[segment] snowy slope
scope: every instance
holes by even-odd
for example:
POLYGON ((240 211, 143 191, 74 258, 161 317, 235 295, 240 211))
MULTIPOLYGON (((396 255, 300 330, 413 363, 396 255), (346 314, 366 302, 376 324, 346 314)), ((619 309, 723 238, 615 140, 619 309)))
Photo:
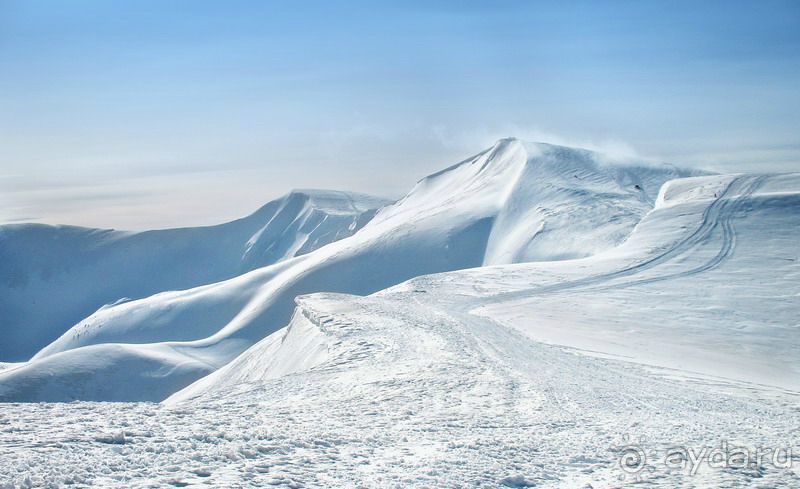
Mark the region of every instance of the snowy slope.
MULTIPOLYGON (((46 355, 36 361, 0 372, 0 386, 11 399, 123 398, 112 383, 129 383, 131 391, 151 389, 161 396, 213 367, 217 370, 169 397, 165 403, 0 404, 0 486, 93 485, 107 487, 186 486, 287 487, 627 487, 640 480, 643 487, 798 487, 800 342, 800 174, 782 175, 714 175, 673 180, 662 186, 654 205, 622 244, 583 258, 488 266, 417 277, 371 295, 318 293, 297 297, 288 325, 263 338, 224 366, 218 360, 250 343, 242 333, 250 324, 204 341, 130 345, 90 345, 46 355), (702 456, 723 446, 767 454, 745 466, 714 467, 701 457, 697 468, 666 466, 667 450, 680 446, 702 456)), ((274 280, 296 280, 297 268, 314 277, 319 254, 330 248, 347 257, 347 243, 407 210, 410 217, 436 212, 412 195, 355 235, 309 254, 193 291, 185 303, 202 302, 225 290, 232 297, 265 283, 243 309, 262 315, 257 299, 272 298, 274 280)), ((179 293, 142 300, 142 310, 175 300, 179 293)), ((360 273, 376 273, 373 260, 360 273)))
POLYGON ((185 289, 226 279, 256 268, 306 253, 353 233, 365 224, 386 201, 364 195, 329 191, 296 191, 269 203, 248 217, 217 226, 153 231, 135 233, 64 226, 25 224, 0 226, 0 335, 0 360, 13 361, 26 360, 77 322, 106 304, 144 297, 163 291, 185 289))
MULTIPOLYGON (((781 175, 722 175, 674 180, 664 185, 656 208, 646 216, 624 245, 587 259, 480 268, 420 277, 372 295, 377 300, 393 302, 391 308, 422 307, 458 321, 472 322, 486 319, 522 332, 538 341, 568 346, 596 354, 713 377, 800 391, 800 300, 800 225, 800 174, 781 175)), ((288 328, 266 338, 233 362, 173 397, 177 401, 254 380, 239 373, 268 367, 271 358, 282 353, 274 346, 296 334, 292 328, 310 321, 335 344, 342 331, 352 331, 352 325, 340 323, 333 327, 334 316, 325 309, 347 309, 348 295, 315 295, 299 297, 297 310, 288 328)), ((311 364, 328 360, 328 350, 311 364)))
POLYGON ((641 479, 643 487, 750 488, 799 487, 797 428, 800 424, 798 359, 800 191, 799 175, 729 175, 675 180, 664 186, 657 204, 623 245, 590 258, 478 268, 420 277, 367 297, 338 294, 314 294, 301 297, 289 326, 270 335, 225 366, 157 405, 89 403, 9 405, 0 419, 0 484, 92 484, 107 487, 171 486, 312 487, 628 487, 641 479), (714 467, 704 457, 724 445, 766 454, 757 465, 714 467), (683 447, 701 458, 695 467, 669 468, 664 460, 672 447, 683 447), (781 460, 789 449, 794 454, 788 465, 781 460))
POLYGON ((800 246, 800 174, 783 175, 745 175, 710 177, 669 182, 665 187, 656 210, 648 215, 625 244, 604 256, 550 267, 531 267, 525 272, 539 277, 534 287, 526 280, 498 280, 496 286, 504 290, 473 303, 473 312, 517 329, 537 340, 634 360, 641 363, 800 391, 800 246), (548 313, 532 315, 540 310, 548 313))
MULTIPOLYGON (((216 487, 627 487, 640 476, 644 487, 797 487, 800 481, 797 470, 772 467, 736 469, 666 470, 660 460, 669 446, 718 447, 724 439, 732 446, 790 448, 797 454, 798 395, 759 386, 692 376, 680 371, 646 368, 630 363, 584 355, 535 341, 484 316, 469 314, 451 302, 473 271, 424 278, 388 293, 366 297, 320 294, 304 297, 291 325, 255 346, 233 363, 163 404, 135 403, 5 404, 0 411, 0 483, 36 486, 73 484, 109 487, 187 486, 216 487), (648 463, 639 471, 623 471, 620 465, 625 445, 646 450, 648 463), (283 372, 278 367, 296 353, 308 354, 283 372)), ((491 278, 511 274, 518 266, 504 267, 476 282, 483 287, 492 286, 491 278)), ((537 318, 548 312, 531 311, 537 318)))
MULTIPOLYGON (((97 354, 97 348, 83 350, 87 345, 107 344, 150 343, 179 352, 186 358, 164 355, 160 372, 169 372, 193 359, 199 351, 212 369, 228 363, 240 352, 235 346, 251 345, 287 324, 291 316, 296 296, 317 291, 327 291, 368 294, 420 275, 508 261, 556 259, 588 255, 619 244, 654 203, 662 182, 694 173, 672 167, 625 163, 611 164, 601 155, 584 150, 504 139, 483 153, 422 180, 402 201, 385 208, 357 234, 300 257, 214 285, 159 295, 106 308, 85 319, 37 354, 32 365, 1 374, 8 387, 13 379, 21 385, 37 368, 36 363, 58 353, 58 361, 67 364, 50 382, 75 385, 75 366, 97 354)), ((151 369, 129 372, 131 385, 160 387, 124 390, 130 399, 161 399, 153 393, 165 391, 164 383, 176 389, 185 385, 185 379, 152 374, 151 369)), ((87 398, 64 394, 68 391, 46 387, 21 394, 15 388, 0 389, 0 398, 26 400, 87 398)), ((109 353, 119 365, 128 363, 129 350, 117 349, 109 353)), ((206 372, 197 370, 198 378, 206 372)))
MULTIPOLYGON (((171 409, 225 411, 226 423, 244 415, 259 431, 242 426, 252 436, 260 432, 287 441, 285 452, 257 451, 246 462, 210 463, 211 448, 202 448, 212 478, 238 477, 253 484, 402 486, 619 487, 641 480, 649 487, 797 487, 800 473, 780 458, 800 450, 795 434, 800 420, 800 323, 800 174, 782 175, 726 175, 675 180, 664 185, 657 204, 623 245, 592 257, 578 260, 487 267, 420 277, 365 298, 329 293, 302 296, 290 325, 263 340, 228 365, 169 398, 161 415, 169 419, 171 409), (758 466, 719 468, 701 459, 698 470, 668 468, 664 460, 671 446, 703 451, 724 445, 768 452, 758 466), (647 455, 643 466, 625 469, 620 465, 626 445, 647 455), (294 422, 285 424, 257 414, 274 410, 294 422), (289 372, 276 369, 286 358, 303 358, 289 372), (269 472, 248 468, 269 465, 269 472)), ((228 438, 231 447, 245 446, 245 435, 228 438)))

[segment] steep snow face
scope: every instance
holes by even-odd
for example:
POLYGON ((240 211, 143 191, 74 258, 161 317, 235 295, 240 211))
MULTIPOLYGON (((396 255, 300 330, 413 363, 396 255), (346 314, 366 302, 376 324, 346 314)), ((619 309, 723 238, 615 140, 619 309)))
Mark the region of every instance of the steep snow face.
POLYGON ((688 176, 690 172, 665 165, 653 166, 608 163, 599 155, 588 151, 557 147, 539 146, 532 148, 527 145, 527 162, 521 170, 516 184, 509 190, 502 209, 495 222, 488 244, 484 264, 489 265, 538 261, 562 260, 590 256, 618 245, 630 234, 634 227, 653 206, 660 187, 667 180, 688 176))
MULTIPOLYGON (((203 416, 224 426, 238 426, 207 444, 186 442, 186 452, 215 468, 204 471, 212 481, 222 481, 234 470, 249 484, 367 486, 614 487, 643 478, 648 487, 782 487, 798 487, 800 477, 788 462, 736 468, 713 462, 679 468, 664 461, 668 447, 685 447, 696 452, 719 447, 779 447, 783 454, 800 449, 796 439, 785 439, 800 422, 797 404, 800 387, 800 247, 800 174, 786 175, 724 175, 676 180, 664 185, 657 204, 623 245, 589 258, 477 268, 420 277, 367 297, 321 294, 300 297, 292 325, 266 338, 225 367, 167 399, 159 415, 172 420, 171 409, 203 416), (213 459, 221 443, 246 449, 253 442, 266 444, 244 462, 213 459), (622 464, 626 447, 647 454, 641 472, 622 464), (302 353, 285 377, 273 367, 302 353), (278 438, 284 451, 267 449, 278 438), (302 338, 314 346, 300 346, 302 338)), ((153 461, 167 478, 167 468, 186 464, 153 461)), ((103 456, 87 444, 82 451, 101 461, 103 456)), ((194 481, 193 472, 184 468, 184 481, 194 481)), ((154 443, 140 435, 130 450, 140 443, 154 443)))
POLYGON ((301 373, 332 360, 332 352, 336 350, 336 363, 345 363, 346 359, 342 358, 340 337, 350 324, 343 324, 334 317, 326 307, 341 300, 345 305, 351 296, 337 294, 317 295, 319 296, 303 296, 296 299, 297 306, 288 326, 272 334, 260 341, 234 360, 213 373, 199 380, 172 398, 173 402, 211 393, 222 397, 244 393, 251 388, 290 374, 301 373))
POLYGON ((628 161, 614 161, 601 154, 581 149, 503 139, 490 149, 472 158, 422 180, 407 197, 382 211, 371 225, 376 227, 392 222, 439 214, 463 220, 485 217, 491 219, 491 225, 486 227, 485 248, 482 265, 557 260, 589 256, 617 245, 625 239, 643 216, 653 207, 661 185, 671 179, 706 174, 700 171, 628 161))
POLYGON ((250 237, 246 244, 242 259, 241 272, 252 270, 293 257, 303 255, 330 243, 351 235, 366 224, 382 206, 389 205, 389 201, 361 194, 343 192, 312 190, 300 190, 291 193, 282 199, 279 206, 268 222, 250 237))
POLYGON ((324 245, 352 234, 365 224, 386 201, 364 195, 330 191, 309 190, 293 192, 282 198, 269 203, 248 217, 218 226, 164 230, 135 233, 74 227, 27 224, 0 226, 0 335, 0 360, 15 361, 26 360, 73 325, 102 306, 148 296, 161 291, 185 289, 226 279, 247 271, 307 253, 324 245))
MULTIPOLYGON (((447 320, 485 325, 485 320, 520 331, 539 341, 578 348, 583 351, 676 370, 685 375, 698 375, 800 391, 800 338, 797 334, 800 290, 800 255, 795 244, 800 238, 800 174, 781 175, 721 175, 675 180, 664 185, 656 208, 646 216, 626 242, 613 250, 583 259, 477 268, 420 277, 372 295, 369 302, 347 295, 319 294, 300 297, 291 327, 271 335, 230 364, 174 396, 173 401, 237 391, 239 383, 251 385, 259 380, 241 374, 242 365, 272 365, 276 357, 297 355, 291 341, 282 353, 279 343, 292 336, 298 320, 310 330, 309 341, 331 345, 325 350, 308 349, 307 354, 317 356, 308 366, 332 361, 332 353, 341 354, 348 338, 359 337, 358 326, 338 316, 374 314, 373 322, 397 323, 397 313, 381 318, 388 311, 408 310, 401 315, 426 317, 417 322, 431 324, 447 320), (364 303, 372 304, 374 309, 365 310, 364 303)), ((401 323, 397 327, 411 329, 414 325, 401 323)))
MULTIPOLYGON (((609 488, 613 487, 776 488, 800 487, 797 468, 771 463, 769 452, 760 468, 732 468, 700 462, 695 473, 662 463, 667 447, 686 446, 699 454, 727 442, 730 447, 770 447, 799 453, 800 441, 792 435, 800 424, 797 395, 783 391, 585 355, 537 342, 484 316, 466 313, 477 290, 511 278, 528 264, 471 270, 417 279, 402 291, 363 297, 323 294, 302 297, 300 309, 312 314, 295 316, 290 330, 278 331, 223 369, 201 381, 163 403, 123 403, 5 404, 0 412, 0 487, 293 487, 446 488, 463 487, 609 488), (648 457, 641 473, 622 463, 626 445, 639 445, 648 457), (286 363, 292 367, 283 375, 273 368, 286 363), (646 482, 634 484, 638 475, 646 482)), ((529 309, 532 319, 546 316, 547 310, 529 309)), ((529 285, 537 278, 526 274, 529 285)))
MULTIPOLYGON (((105 308, 80 322, 36 355, 35 362, 62 352, 75 360, 84 354, 84 347, 106 343, 167 344, 191 358, 195 349, 201 349, 212 365, 223 365, 233 359, 236 353, 229 345, 252 345, 287 324, 295 307, 294 300, 298 295, 321 291, 366 295, 423 274, 463 269, 506 260, 557 258, 586 255, 619 242, 656 198, 658 185, 668 179, 693 172, 666 167, 604 164, 602 156, 585 151, 506 139, 479 155, 421 181, 402 201, 381 210, 374 219, 352 236, 295 258, 207 287, 167 293, 105 308)), ((172 383, 166 376, 143 376, 131 370, 135 385, 172 383)), ((131 399, 139 399, 144 393, 130 390, 131 399)), ((176 361, 165 357, 165 370, 176 361)), ((69 378, 71 370, 66 368, 61 375, 69 378)))
POLYGON ((399 299, 410 290, 426 291, 419 300, 434 296, 437 300, 454 302, 452 309, 466 311, 521 332, 535 340, 574 348, 580 351, 671 369, 693 376, 702 376, 800 391, 800 338, 797 319, 800 314, 800 260, 800 174, 780 175, 724 175, 676 180, 664 185, 656 209, 647 215, 624 244, 600 255, 578 260, 485 268, 421 278, 378 294, 399 299), (442 297, 445 289, 452 299, 442 297))
MULTIPOLYGON (((325 293, 300 297, 288 327, 274 331, 223 368, 224 348, 239 352, 253 323, 230 321, 243 328, 200 342, 83 346, 0 371, 0 399, 115 399, 134 390, 155 400, 206 371, 218 370, 158 404, 72 403, 4 406, 0 422, 0 486, 25 487, 76 485, 110 486, 375 487, 617 487, 642 481, 648 487, 800 487, 800 475, 790 462, 800 449, 795 434, 799 425, 800 328, 800 175, 720 175, 671 181, 662 187, 655 206, 621 245, 587 258, 483 267, 422 276, 366 297, 325 293), (678 446, 701 458, 676 468, 673 449, 678 446), (717 463, 711 453, 740 454, 748 449, 746 462, 717 463)), ((322 249, 194 292, 179 309, 224 293, 254 297, 244 308, 256 322, 264 300, 276 297, 275 280, 298 285, 320 265, 336 270, 336 259, 352 259, 366 279, 378 273, 377 262, 355 260, 347 243, 374 226, 370 224, 354 236, 328 246, 337 251, 321 259, 322 249)), ((176 301, 177 295, 144 299, 142 307, 176 301)), ((378 237, 390 215, 374 223, 378 237)), ((392 237, 429 236, 405 231, 392 237)), ((427 222, 417 218, 413 225, 424 230, 427 222)), ((390 245, 375 254, 393 252, 390 245)))

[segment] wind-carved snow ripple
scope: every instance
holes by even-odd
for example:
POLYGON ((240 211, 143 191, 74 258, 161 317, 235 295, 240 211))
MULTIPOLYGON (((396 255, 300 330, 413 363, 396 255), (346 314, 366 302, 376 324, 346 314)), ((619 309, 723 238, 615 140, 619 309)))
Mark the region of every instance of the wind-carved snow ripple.
POLYGON ((616 271, 524 290, 519 290, 484 296, 474 301, 476 305, 489 304, 576 289, 590 290, 596 287, 602 289, 621 288, 679 278, 703 272, 717 267, 732 254, 736 243, 736 233, 732 222, 737 212, 743 209, 752 195, 770 177, 766 175, 743 175, 734 178, 703 212, 699 226, 691 233, 674 244, 668 249, 631 266, 616 271), (701 265, 687 270, 613 284, 614 280, 633 276, 662 265, 688 253, 711 238, 718 228, 722 230, 720 249, 713 258, 701 265))

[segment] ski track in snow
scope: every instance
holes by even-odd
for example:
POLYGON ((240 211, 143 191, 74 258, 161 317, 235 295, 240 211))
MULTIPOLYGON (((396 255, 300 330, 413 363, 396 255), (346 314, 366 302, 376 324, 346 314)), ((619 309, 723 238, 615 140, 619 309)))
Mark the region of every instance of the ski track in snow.
MULTIPOLYGON (((11 404, 0 407, 0 480, 7 484, 94 484, 109 487, 211 486, 350 487, 528 487, 617 487, 621 472, 614 449, 625 437, 646 438, 642 448, 655 451, 677 443, 700 448, 728 440, 746 446, 793 446, 796 442, 800 417, 797 395, 775 394, 756 386, 689 378, 613 360, 593 358, 533 341, 490 320, 436 306, 436 297, 409 292, 404 301, 331 295, 311 296, 314 323, 328 338, 330 359, 308 371, 266 381, 220 387, 188 402, 161 405, 142 403, 11 404), (41 419, 57 419, 58 423, 42 423, 41 419)), ((705 470, 694 476, 661 468, 654 460, 654 471, 643 473, 645 487, 797 487, 800 475, 791 469, 705 470)))
MULTIPOLYGON (((348 238, 338 240, 316 250, 228 280, 190 289, 163 293, 103 308, 79 322, 20 366, 0 373, 0 398, 4 401, 159 401, 231 361, 249 347, 288 324, 296 295, 321 291, 370 294, 421 275, 517 261, 549 261, 591 256, 616 247, 651 208, 663 183, 674 178, 703 174, 697 171, 631 162, 612 165, 601 155, 583 150, 503 139, 490 150, 420 181, 401 201, 378 212, 372 220, 348 238)), ((284 223, 287 213, 279 211, 269 226, 282 231, 263 244, 260 231, 248 241, 271 257, 275 246, 282 253, 297 254, 292 243, 308 242, 300 231, 313 226, 320 214, 312 212, 299 228, 284 223)), ((336 209, 348 214, 346 199, 338 198, 336 209)), ((249 247, 244 261, 251 264, 249 247)))
POLYGON ((669 368, 625 358, 608 350, 586 351, 569 342, 588 331, 578 317, 556 317, 570 307, 584 307, 593 340, 601 341, 621 331, 625 339, 645 338, 647 343, 688 356, 720 354, 713 361, 737 356, 735 349, 716 352, 712 339, 732 348, 744 345, 742 369, 755 368, 767 353, 789 353, 777 360, 794 369, 792 312, 796 310, 797 282, 796 252, 788 248, 796 222, 797 176, 709 176, 678 189, 690 195, 656 208, 621 247, 588 259, 481 268, 420 277, 367 297, 323 292, 301 297, 290 324, 252 346, 234 361, 161 403, 75 403, 0 404, 0 488, 53 486, 150 487, 562 487, 574 488, 638 487, 800 487, 800 392, 784 385, 749 382, 732 370, 730 377, 714 376, 676 363, 669 368), (793 467, 712 468, 702 463, 697 474, 666 468, 662 459, 669 447, 681 446, 695 450, 718 447, 723 443, 749 448, 791 449, 793 467), (730 281, 734 284, 719 294, 753 294, 765 304, 728 324, 720 311, 701 321, 709 307, 721 307, 720 295, 694 301, 695 288, 713 288, 730 281), (626 472, 620 464, 625 445, 643 449, 647 459, 640 472, 626 472), (666 291, 682 313, 666 335, 659 329, 673 310, 655 307, 666 291), (751 284, 753 261, 780 260, 782 265, 761 272, 766 284, 751 284), (565 346, 548 344, 534 334, 555 326, 564 330, 565 346), (603 312, 604 301, 631 309, 639 332, 626 323, 628 311, 603 312), (770 311, 772 297, 782 294, 781 311, 770 311), (683 340, 684 326, 698 335, 672 345, 667 340, 683 340), (764 199, 777 199, 774 209, 764 199))
POLYGON ((703 213, 700 225, 695 231, 663 252, 626 268, 608 273, 531 289, 489 295, 472 302, 476 304, 493 304, 536 295, 560 292, 569 289, 587 289, 599 284, 605 284, 602 288, 617 287, 624 287, 655 282, 691 275, 709 270, 717 266, 730 255, 735 245, 735 232, 732 221, 734 215, 768 176, 763 175, 749 176, 738 176, 728 184, 725 189, 703 213), (721 247, 718 253, 706 263, 690 270, 611 285, 607 284, 617 279, 624 278, 639 274, 689 252, 697 246, 705 241, 718 229, 722 229, 721 247))

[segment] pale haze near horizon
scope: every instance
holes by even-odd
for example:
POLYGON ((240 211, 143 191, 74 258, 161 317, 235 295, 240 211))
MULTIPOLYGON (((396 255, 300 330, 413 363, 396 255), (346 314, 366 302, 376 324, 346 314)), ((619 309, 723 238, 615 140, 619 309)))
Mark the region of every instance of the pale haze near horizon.
POLYGON ((393 7, 369 2, 290 4, 263 2, 61 2, 0 0, 0 131, 0 222, 39 222, 133 229, 211 224, 240 217, 293 188, 331 188, 394 197, 402 196, 418 179, 480 151, 502 136, 588 147, 617 154, 721 171, 800 171, 800 5, 796 2, 757 2, 583 3, 497 2, 407 3, 393 7))

